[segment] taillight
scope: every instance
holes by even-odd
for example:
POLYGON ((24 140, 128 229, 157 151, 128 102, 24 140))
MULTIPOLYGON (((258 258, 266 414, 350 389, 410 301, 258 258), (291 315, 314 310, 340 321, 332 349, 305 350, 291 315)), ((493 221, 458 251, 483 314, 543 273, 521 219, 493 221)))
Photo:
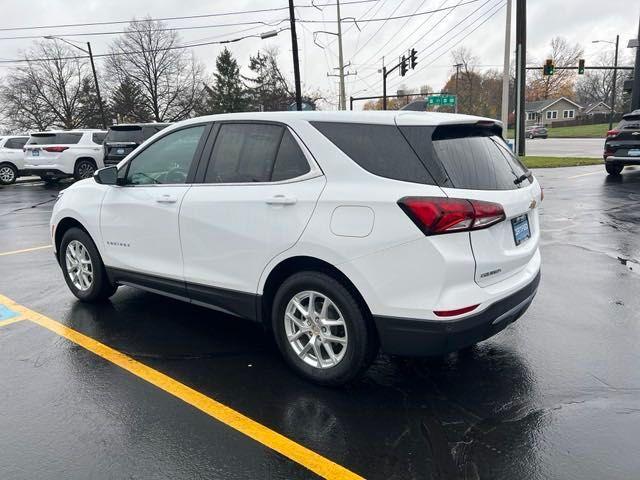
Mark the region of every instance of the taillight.
POLYGON ((485 201, 440 197, 404 197, 397 202, 400 207, 421 230, 426 235, 431 235, 475 230, 485 228, 500 222, 506 218, 503 208, 500 204, 485 201))
POLYGON ((608 137, 613 137, 617 136, 620 132, 620 131, 616 129, 611 129, 613 130, 609 130, 606 135, 608 137))
POLYGON ((70 147, 62 146, 51 146, 49 147, 45 147, 44 150, 48 152, 59 153, 64 151, 68 149, 70 147))

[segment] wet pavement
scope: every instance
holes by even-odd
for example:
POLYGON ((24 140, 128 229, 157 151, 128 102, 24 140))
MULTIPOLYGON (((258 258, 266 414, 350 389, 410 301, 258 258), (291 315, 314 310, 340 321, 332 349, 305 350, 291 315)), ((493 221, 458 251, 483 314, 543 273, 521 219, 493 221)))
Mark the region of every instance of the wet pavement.
MULTIPOLYGON (((410 360, 380 356, 365 377, 345 389, 326 389, 304 382, 287 369, 272 344, 257 325, 160 296, 121 287, 110 303, 98 306, 81 304, 69 293, 49 248, 1 255, 48 244, 48 219, 57 187, 47 188, 37 182, 0 188, 0 294, 75 329, 201 392, 363 477, 381 479, 548 479, 636 479, 640 470, 640 274, 640 169, 626 170, 620 180, 607 177, 602 166, 535 171, 545 190, 542 220, 543 275, 538 295, 526 315, 499 335, 466 352, 439 359, 410 360)), ((23 321, 0 327, 0 479, 99 478, 318 478, 310 470, 37 324, 23 321)))

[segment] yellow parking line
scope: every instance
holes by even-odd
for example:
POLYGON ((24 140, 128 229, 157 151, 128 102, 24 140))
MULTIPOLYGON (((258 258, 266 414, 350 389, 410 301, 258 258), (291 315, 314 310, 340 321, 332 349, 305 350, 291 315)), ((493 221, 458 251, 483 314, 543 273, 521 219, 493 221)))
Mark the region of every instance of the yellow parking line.
POLYGON ((0 253, 0 256, 4 256, 16 254, 23 253, 40 250, 50 248, 53 246, 51 245, 44 245, 46 246, 41 246, 29 248, 18 250, 0 253))
POLYGON ((257 422, 237 411, 118 351, 56 321, 16 303, 7 297, 0 295, 0 303, 12 310, 21 314, 26 319, 35 323, 78 345, 189 404, 230 427, 303 466, 320 476, 329 479, 363 479, 359 475, 257 422))
POLYGON ((0 327, 2 327, 21 321, 25 320, 24 316, 19 316, 17 317, 11 318, 6 320, 0 321, 0 327))

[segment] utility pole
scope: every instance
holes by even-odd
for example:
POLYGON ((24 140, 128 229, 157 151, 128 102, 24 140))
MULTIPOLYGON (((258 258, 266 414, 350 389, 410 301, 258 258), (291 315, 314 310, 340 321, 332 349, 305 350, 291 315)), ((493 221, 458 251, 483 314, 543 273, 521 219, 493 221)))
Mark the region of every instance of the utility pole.
POLYGON ((107 123, 100 91, 93 57, 90 42, 87 42, 87 46, 94 79, 99 106, 103 127, 106 131, 107 127, 107 123))
MULTIPOLYGON (((340 0, 336 0, 337 16, 337 30, 339 58, 338 57, 339 63, 340 99, 339 110, 346 110, 346 95, 345 91, 344 70, 343 52, 342 37, 341 20, 340 7, 340 0)), ((290 4, 294 1, 290 0, 290 4)))
POLYGON ((615 50, 613 77, 612 87, 611 100, 609 120, 609 130, 612 130, 614 111, 615 111, 616 89, 617 76, 618 66, 618 55, 619 39, 619 35, 616 35, 615 50))
POLYGON ((463 64, 462 63, 458 63, 459 64, 452 65, 456 68, 455 85, 455 89, 456 101, 454 109, 454 113, 458 113, 459 93, 458 95, 459 77, 460 68, 461 68, 463 64))
POLYGON ((525 99, 526 77, 526 0, 516 0, 516 101, 515 146, 515 152, 520 156, 525 156, 525 134, 524 130, 525 118, 525 99))
POLYGON ((295 19, 294 4, 293 0, 289 0, 290 28, 291 32, 292 48, 295 86, 296 108, 297 112, 302 110, 301 88, 299 65, 298 50, 297 37, 296 32, 295 19))
MULTIPOLYGON (((631 111, 638 109, 640 109, 640 44, 636 48, 635 64, 634 71, 634 76, 632 86, 632 92, 631 111)), ((639 17, 638 31, 638 35, 637 39, 640 43, 640 18, 639 17)))
POLYGON ((503 70, 502 93, 501 118, 505 132, 508 128, 509 106, 509 94, 510 72, 510 44, 511 22, 511 0, 507 0, 506 7, 506 17, 505 38, 504 57, 503 70))
POLYGON ((387 110, 387 92, 386 85, 387 71, 386 66, 383 66, 382 70, 383 78, 383 110, 387 110))

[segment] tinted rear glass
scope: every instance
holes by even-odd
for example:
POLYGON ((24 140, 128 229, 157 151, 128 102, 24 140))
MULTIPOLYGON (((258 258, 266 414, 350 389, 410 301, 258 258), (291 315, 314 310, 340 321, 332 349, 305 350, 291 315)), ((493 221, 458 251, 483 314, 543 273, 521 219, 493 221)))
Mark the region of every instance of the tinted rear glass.
POLYGON ((369 172, 382 177, 409 182, 428 184, 434 184, 432 177, 395 125, 379 125, 348 123, 310 122, 317 129, 335 145, 361 167, 369 172))
POLYGON ((27 145, 42 145, 77 144, 82 137, 83 133, 63 132, 58 133, 44 134, 33 134, 27 143, 27 145))
POLYGON ((629 115, 622 119, 618 125, 618 129, 640 129, 640 115, 629 115))
POLYGON ((125 127, 110 128, 106 136, 105 143, 131 142, 142 143, 143 139, 142 131, 142 127, 138 126, 129 126, 125 127))
POLYGON ((101 133, 93 133, 92 138, 93 142, 98 144, 102 144, 104 142, 106 135, 106 133, 101 133))
POLYGON ((446 171, 452 187, 464 189, 493 190, 507 190, 519 188, 513 181, 528 171, 513 154, 502 138, 490 129, 471 126, 461 125, 440 127, 436 128, 432 137, 433 149, 436 157, 446 171))

